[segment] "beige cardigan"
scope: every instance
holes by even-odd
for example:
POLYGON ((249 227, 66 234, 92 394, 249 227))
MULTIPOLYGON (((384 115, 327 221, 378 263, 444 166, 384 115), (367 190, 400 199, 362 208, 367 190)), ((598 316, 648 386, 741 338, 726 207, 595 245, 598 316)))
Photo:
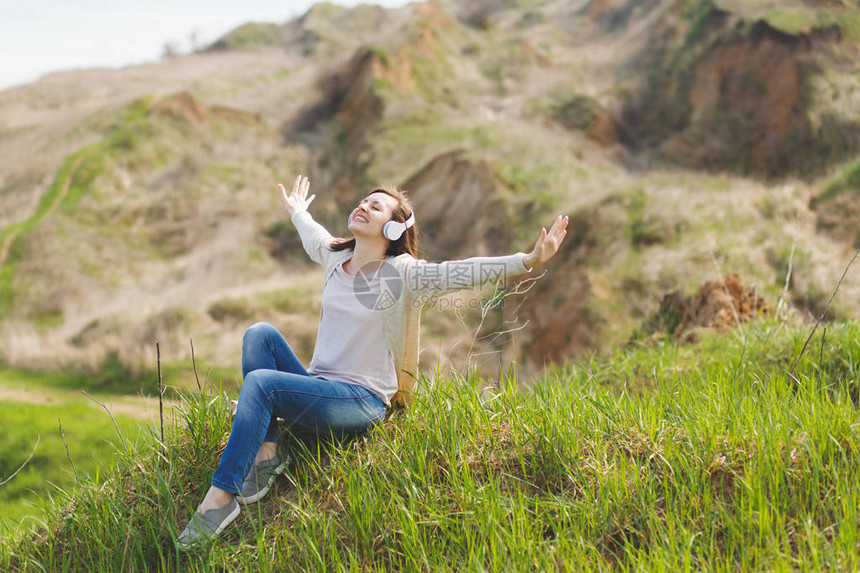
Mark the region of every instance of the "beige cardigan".
MULTIPOLYGON (((416 259, 409 254, 387 257, 386 262, 396 268, 402 280, 402 290, 398 299, 384 308, 384 329, 387 342, 393 357, 398 378, 398 392, 392 397, 390 406, 403 407, 411 404, 414 384, 417 378, 420 313, 423 306, 437 297, 453 291, 476 287, 493 280, 520 275, 532 271, 523 265, 524 253, 520 252, 512 255, 497 257, 479 257, 436 263, 416 259)), ((291 219, 299 233, 305 250, 313 261, 324 267, 326 282, 338 265, 353 257, 353 250, 333 251, 328 248, 335 238, 306 211, 293 213, 291 219)))

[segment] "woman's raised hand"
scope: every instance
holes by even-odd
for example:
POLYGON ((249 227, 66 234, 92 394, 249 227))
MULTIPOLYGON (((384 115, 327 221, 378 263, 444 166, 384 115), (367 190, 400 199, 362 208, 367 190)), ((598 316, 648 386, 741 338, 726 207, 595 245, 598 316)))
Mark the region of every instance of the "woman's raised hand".
POLYGON ((286 190, 282 184, 278 184, 286 210, 291 216, 297 212, 306 211, 316 195, 307 196, 309 185, 308 179, 299 175, 294 184, 291 194, 288 197, 286 190))
POLYGON ((532 268, 546 262, 555 255, 566 234, 566 230, 568 223, 568 216, 563 217, 559 214, 549 231, 543 228, 533 250, 522 260, 526 267, 532 268))

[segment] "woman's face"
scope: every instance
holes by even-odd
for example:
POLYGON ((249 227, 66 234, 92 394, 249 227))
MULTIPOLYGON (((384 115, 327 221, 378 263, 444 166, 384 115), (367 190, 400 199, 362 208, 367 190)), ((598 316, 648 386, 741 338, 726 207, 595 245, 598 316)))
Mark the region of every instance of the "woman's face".
POLYGON ((382 230, 384 225, 393 218, 393 213, 398 204, 396 199, 385 193, 372 193, 363 199, 351 214, 352 219, 347 228, 356 235, 371 236, 382 236, 382 230))

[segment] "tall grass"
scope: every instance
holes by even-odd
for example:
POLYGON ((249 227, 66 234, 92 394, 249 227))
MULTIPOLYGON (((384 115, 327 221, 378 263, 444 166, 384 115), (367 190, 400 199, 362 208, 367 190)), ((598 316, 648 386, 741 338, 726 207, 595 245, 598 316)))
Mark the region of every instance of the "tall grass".
POLYGON ((365 438, 349 442, 319 442, 283 433, 283 444, 297 460, 262 504, 246 509, 212 546, 191 555, 177 552, 172 541, 204 494, 229 428, 226 394, 188 396, 162 447, 157 444, 125 457, 105 487, 84 488, 57 511, 44 530, 3 543, 0 568, 31 571, 94 570, 465 570, 853 570, 859 568, 860 440, 857 409, 860 368, 860 326, 853 323, 828 326, 826 342, 802 361, 794 381, 785 374, 807 333, 772 322, 762 322, 745 330, 746 346, 734 334, 708 336, 691 346, 631 347, 609 356, 554 368, 526 389, 513 368, 496 383, 481 382, 479 373, 435 375, 424 379, 423 390, 411 410, 394 416, 365 438))

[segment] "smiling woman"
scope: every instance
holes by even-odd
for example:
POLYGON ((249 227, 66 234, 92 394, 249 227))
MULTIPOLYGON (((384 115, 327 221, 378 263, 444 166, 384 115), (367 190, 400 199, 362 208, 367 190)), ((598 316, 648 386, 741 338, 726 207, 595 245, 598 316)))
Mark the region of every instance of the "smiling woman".
POLYGON ((418 363, 420 311, 425 302, 440 295, 525 273, 554 257, 566 233, 567 217, 558 216, 549 231, 542 229, 532 251, 497 257, 480 257, 437 263, 417 259, 418 230, 414 211, 405 194, 395 188, 378 187, 361 200, 348 218, 348 228, 354 237, 338 240, 312 218, 307 209, 316 195, 308 196, 309 181, 299 175, 290 194, 279 184, 284 204, 310 258, 325 268, 320 324, 314 354, 306 371, 285 339, 273 326, 261 322, 249 328, 244 337, 242 364, 244 378, 231 433, 206 496, 176 542, 183 550, 210 540, 239 515, 239 503, 252 503, 264 496, 288 462, 277 451, 277 418, 281 417, 291 430, 324 436, 354 436, 367 431, 382 421, 387 409, 410 405, 418 363))
MULTIPOLYGON (((383 186, 372 191, 350 214, 348 221, 348 228, 354 235, 359 234, 373 238, 376 229, 381 229, 382 234, 388 241, 385 251, 385 256, 395 256, 406 253, 417 258, 419 229, 415 225, 415 217, 411 204, 404 194, 395 187, 383 186)), ((346 239, 337 239, 328 247, 333 251, 355 250, 358 240, 354 237, 346 239)), ((347 263, 351 269, 362 268, 360 253, 357 259, 356 255, 347 263)))

